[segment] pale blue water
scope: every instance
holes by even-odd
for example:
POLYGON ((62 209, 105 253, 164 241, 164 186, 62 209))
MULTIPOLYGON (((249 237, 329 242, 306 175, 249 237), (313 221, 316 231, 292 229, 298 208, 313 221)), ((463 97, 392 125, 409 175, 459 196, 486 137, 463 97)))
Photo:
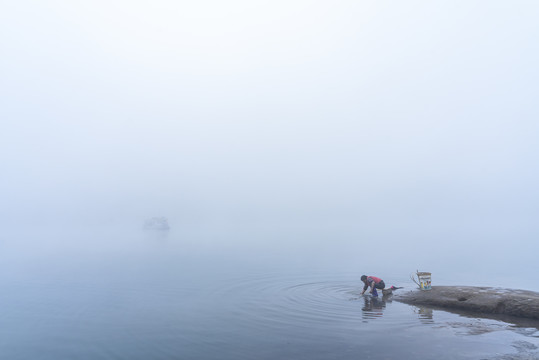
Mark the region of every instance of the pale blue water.
MULTIPOLYGON (((392 301, 359 296, 361 271, 331 270, 331 266, 321 269, 311 266, 292 266, 288 258, 279 260, 279 254, 265 255, 251 251, 242 254, 206 243, 193 244, 174 237, 133 237, 116 243, 112 238, 105 242, 96 238, 94 246, 84 236, 86 247, 74 246, 60 237, 57 243, 50 239, 41 247, 22 236, 4 237, 0 281, 0 358, 6 359, 264 359, 428 359, 539 358, 539 332, 534 325, 519 326, 495 320, 465 317, 443 311, 411 306, 392 301), (18 246, 6 246, 8 239, 20 241, 18 246), (129 241, 132 247, 123 247, 129 241)), ((405 273, 384 275, 386 283, 412 288, 412 284, 405 273)))

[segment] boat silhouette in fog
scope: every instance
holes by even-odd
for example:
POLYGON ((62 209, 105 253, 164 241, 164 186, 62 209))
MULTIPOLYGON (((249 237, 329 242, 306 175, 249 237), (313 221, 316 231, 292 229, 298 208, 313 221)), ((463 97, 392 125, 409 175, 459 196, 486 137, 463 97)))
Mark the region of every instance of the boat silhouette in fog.
POLYGON ((144 230, 155 231, 168 231, 170 228, 168 221, 165 217, 154 217, 145 221, 144 226, 144 230))

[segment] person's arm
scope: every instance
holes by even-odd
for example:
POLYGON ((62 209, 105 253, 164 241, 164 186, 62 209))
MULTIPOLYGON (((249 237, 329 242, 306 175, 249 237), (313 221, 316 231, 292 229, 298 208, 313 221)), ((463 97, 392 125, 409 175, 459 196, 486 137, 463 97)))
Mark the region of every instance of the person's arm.
POLYGON ((373 280, 370 284, 371 289, 370 293, 373 293, 375 285, 375 283, 373 280))
POLYGON ((362 290, 361 295, 363 295, 367 289, 368 288, 368 284, 366 282, 364 285, 363 292, 362 290))

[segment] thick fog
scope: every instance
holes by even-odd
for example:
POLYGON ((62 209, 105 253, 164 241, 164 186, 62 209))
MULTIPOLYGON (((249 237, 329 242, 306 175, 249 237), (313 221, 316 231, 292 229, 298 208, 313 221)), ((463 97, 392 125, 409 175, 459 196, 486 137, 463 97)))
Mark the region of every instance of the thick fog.
POLYGON ((531 1, 440 1, 436 2, 310 1, 160 1, 14 1, 2 3, 0 14, 0 118, 0 227, 0 244, 5 260, 13 263, 34 249, 32 260, 76 251, 105 257, 109 250, 144 248, 143 241, 134 239, 148 217, 167 216, 171 229, 165 241, 187 251, 281 267, 294 266, 367 273, 430 271, 449 282, 463 282, 482 272, 482 284, 539 289, 537 260, 539 227, 539 109, 537 103, 539 88, 539 4, 531 1), (105 239, 101 243, 88 234, 98 232, 105 239))

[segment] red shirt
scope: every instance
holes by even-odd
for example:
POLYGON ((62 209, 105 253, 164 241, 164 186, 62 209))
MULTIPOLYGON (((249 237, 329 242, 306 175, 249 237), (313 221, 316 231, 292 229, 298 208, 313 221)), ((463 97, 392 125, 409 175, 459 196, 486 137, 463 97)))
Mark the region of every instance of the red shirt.
POLYGON ((375 284, 377 284, 381 282, 383 280, 377 277, 372 276, 368 276, 367 278, 367 282, 370 283, 371 283, 373 280, 375 284))

